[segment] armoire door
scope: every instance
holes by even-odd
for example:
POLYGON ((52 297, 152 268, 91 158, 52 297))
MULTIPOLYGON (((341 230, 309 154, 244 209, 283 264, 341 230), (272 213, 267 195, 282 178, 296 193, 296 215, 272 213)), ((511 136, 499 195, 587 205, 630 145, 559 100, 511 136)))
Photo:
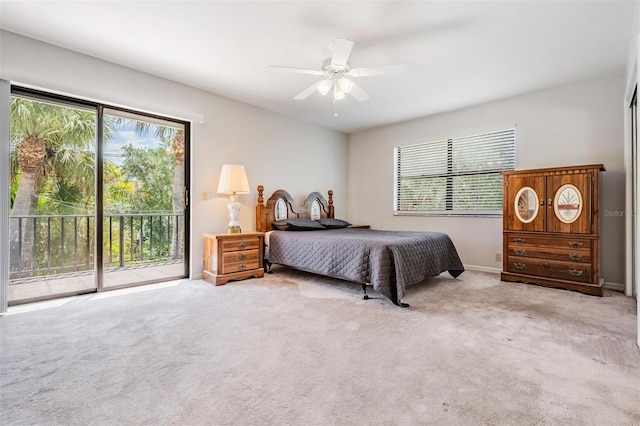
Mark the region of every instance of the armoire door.
POLYGON ((592 173, 580 173, 578 174, 554 175, 547 177, 547 198, 546 202, 547 210, 547 232, 588 234, 592 234, 592 173))
POLYGON ((506 214, 504 217, 504 228, 508 230, 521 231, 545 231, 545 211, 544 207, 545 193, 545 178, 541 176, 505 176, 505 206, 506 214))

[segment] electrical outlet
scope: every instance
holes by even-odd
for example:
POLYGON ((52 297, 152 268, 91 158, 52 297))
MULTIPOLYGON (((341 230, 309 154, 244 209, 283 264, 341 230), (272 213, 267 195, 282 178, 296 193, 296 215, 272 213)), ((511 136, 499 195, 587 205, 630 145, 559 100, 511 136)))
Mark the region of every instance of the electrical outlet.
POLYGON ((495 261, 498 262, 502 260, 501 257, 502 257, 500 252, 496 252, 495 255, 495 261))
POLYGON ((208 192, 204 191, 206 192, 202 192, 202 200, 206 200, 210 197, 208 197, 208 192))

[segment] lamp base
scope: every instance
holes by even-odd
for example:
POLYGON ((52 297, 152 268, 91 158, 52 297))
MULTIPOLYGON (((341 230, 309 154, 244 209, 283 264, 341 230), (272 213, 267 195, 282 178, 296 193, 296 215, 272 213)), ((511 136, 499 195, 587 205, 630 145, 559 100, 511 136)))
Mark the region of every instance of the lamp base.
POLYGON ((241 204, 237 202, 238 197, 235 193, 230 195, 230 202, 227 206, 230 214, 230 221, 228 224, 227 234, 237 234, 241 233, 241 229, 238 220, 239 213, 241 206, 241 204))
POLYGON ((227 233, 230 234, 237 234, 241 233, 241 229, 240 226, 229 226, 227 230, 227 233))

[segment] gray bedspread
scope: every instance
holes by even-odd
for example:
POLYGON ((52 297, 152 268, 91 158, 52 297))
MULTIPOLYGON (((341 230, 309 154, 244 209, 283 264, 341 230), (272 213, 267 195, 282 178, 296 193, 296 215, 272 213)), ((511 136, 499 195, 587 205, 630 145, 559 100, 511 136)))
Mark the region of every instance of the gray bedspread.
POLYGON ((393 303, 398 304, 405 293, 405 287, 446 271, 456 278, 465 269, 448 234, 437 232, 388 231, 346 228, 342 229, 315 231, 274 231, 269 237, 269 262, 288 266, 305 271, 365 284, 371 284, 374 289, 390 299, 393 303))

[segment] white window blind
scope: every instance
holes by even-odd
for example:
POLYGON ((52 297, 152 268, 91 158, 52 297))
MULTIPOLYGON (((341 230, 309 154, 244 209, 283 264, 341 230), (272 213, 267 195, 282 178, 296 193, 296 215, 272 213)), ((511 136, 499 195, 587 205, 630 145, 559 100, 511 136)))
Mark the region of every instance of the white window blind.
POLYGON ((498 215, 502 213, 502 182, 501 171, 514 170, 515 160, 515 128, 478 135, 396 147, 394 151, 395 163, 395 214, 498 215))

